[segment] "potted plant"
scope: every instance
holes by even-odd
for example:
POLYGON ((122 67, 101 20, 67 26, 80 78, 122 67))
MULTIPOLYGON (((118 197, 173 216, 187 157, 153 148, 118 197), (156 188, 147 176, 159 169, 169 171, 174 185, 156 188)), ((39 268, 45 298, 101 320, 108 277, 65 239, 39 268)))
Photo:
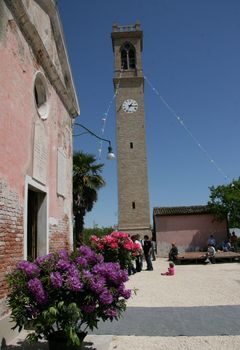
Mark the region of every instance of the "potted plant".
POLYGON ((128 233, 117 231, 115 231, 110 234, 100 237, 93 235, 90 238, 90 246, 98 253, 102 254, 106 263, 110 261, 115 262, 119 262, 122 269, 128 269, 129 265, 130 265, 137 255, 141 254, 141 249, 138 244, 133 242, 130 237, 128 233))
POLYGON ((13 328, 19 327, 19 331, 31 322, 34 331, 28 335, 28 340, 35 341, 43 338, 49 340, 49 346, 59 350, 79 348, 88 330, 96 328, 100 319, 104 321, 118 319, 126 307, 126 300, 131 296, 131 290, 125 288, 125 283, 128 279, 127 272, 121 269, 118 263, 104 262, 103 256, 95 252, 86 246, 82 246, 77 250, 69 254, 66 250, 39 257, 33 262, 25 261, 19 262, 13 272, 7 276, 10 289, 8 302, 12 312, 11 317, 16 324, 13 328))

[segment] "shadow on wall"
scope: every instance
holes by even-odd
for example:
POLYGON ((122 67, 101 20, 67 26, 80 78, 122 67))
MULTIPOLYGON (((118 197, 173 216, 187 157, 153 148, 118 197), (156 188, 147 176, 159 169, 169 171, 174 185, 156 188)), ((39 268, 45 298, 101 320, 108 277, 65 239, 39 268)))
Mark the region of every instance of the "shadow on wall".
POLYGON ((205 239, 205 236, 198 230, 193 236, 191 241, 186 249, 186 252, 203 251, 205 251, 207 248, 207 243, 205 239), (204 236, 204 240, 203 238, 204 236))

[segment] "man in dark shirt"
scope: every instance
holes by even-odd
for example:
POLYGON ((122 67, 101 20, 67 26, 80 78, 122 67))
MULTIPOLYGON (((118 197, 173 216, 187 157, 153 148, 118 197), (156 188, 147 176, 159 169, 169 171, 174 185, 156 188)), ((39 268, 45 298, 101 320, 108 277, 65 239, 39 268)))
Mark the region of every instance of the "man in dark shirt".
POLYGON ((150 240, 148 235, 145 235, 144 237, 144 241, 143 248, 145 259, 147 266, 147 271, 152 271, 153 269, 151 258, 152 248, 152 244, 151 240, 150 240))
POLYGON ((172 246, 169 252, 169 261, 173 261, 173 262, 175 261, 178 254, 178 249, 175 244, 176 243, 172 243, 172 246))

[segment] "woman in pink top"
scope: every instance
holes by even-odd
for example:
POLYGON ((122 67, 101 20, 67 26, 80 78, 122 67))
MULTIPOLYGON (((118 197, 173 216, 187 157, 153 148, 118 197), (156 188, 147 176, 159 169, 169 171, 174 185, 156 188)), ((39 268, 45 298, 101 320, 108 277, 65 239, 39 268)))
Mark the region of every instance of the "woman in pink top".
POLYGON ((163 273, 160 274, 163 275, 172 276, 176 273, 175 272, 174 266, 175 266, 173 262, 169 262, 169 267, 167 272, 163 273))

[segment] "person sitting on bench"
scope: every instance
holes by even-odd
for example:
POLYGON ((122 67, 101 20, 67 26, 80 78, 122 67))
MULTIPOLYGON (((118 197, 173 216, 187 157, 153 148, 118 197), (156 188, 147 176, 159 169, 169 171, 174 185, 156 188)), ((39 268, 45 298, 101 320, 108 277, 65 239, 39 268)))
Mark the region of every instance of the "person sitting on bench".
POLYGON ((169 261, 171 261, 175 262, 178 254, 178 249, 174 241, 172 244, 172 246, 169 252, 169 261))
POLYGON ((212 263, 215 264, 215 257, 216 251, 213 245, 209 244, 208 245, 208 249, 206 255, 206 260, 203 262, 206 264, 212 263))

